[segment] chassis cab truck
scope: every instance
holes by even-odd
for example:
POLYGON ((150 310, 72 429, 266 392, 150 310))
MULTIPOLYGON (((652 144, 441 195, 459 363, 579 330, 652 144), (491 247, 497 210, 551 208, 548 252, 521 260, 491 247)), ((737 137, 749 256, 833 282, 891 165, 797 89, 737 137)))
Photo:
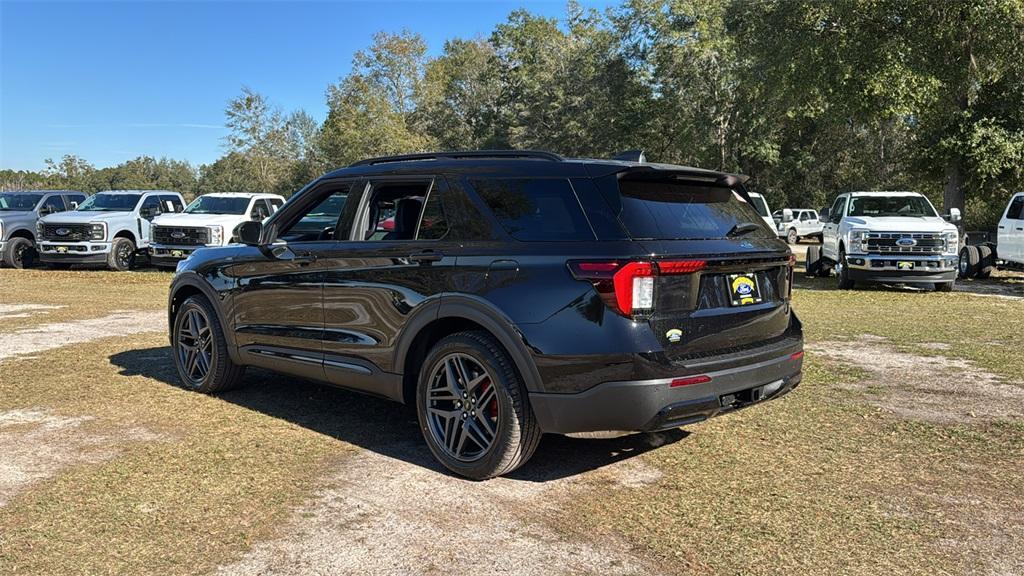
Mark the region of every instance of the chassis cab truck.
POLYGON ((827 276, 834 271, 839 289, 852 289, 857 283, 868 282, 920 285, 933 285, 937 291, 952 291, 958 272, 959 232, 955 224, 961 217, 959 210, 955 209, 941 217, 926 196, 915 192, 852 192, 839 195, 830 209, 821 211, 824 222, 822 247, 810 246, 807 252, 807 271, 809 275, 827 276))
POLYGON ((997 228, 996 243, 987 242, 977 245, 966 245, 960 253, 960 277, 965 278, 987 278, 994 269, 1024 271, 1024 192, 1018 192, 1012 196, 1003 212, 997 228))

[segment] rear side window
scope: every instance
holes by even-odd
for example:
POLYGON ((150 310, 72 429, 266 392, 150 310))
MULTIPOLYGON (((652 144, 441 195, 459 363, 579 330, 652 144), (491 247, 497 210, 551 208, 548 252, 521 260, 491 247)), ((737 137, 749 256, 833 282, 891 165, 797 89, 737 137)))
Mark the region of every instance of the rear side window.
POLYGON ((448 233, 449 227, 449 223, 442 204, 440 190, 436 188, 429 193, 422 215, 419 227, 417 238, 423 240, 437 240, 441 239, 448 233))
POLYGON ((620 219, 633 239, 656 239, 663 240, 724 238, 738 225, 746 223, 758 224, 757 231, 743 233, 744 237, 774 237, 755 208, 746 202, 730 188, 692 183, 665 181, 636 181, 624 180, 619 183, 622 207, 620 219))
POLYGON ((471 181, 472 186, 494 214, 503 228, 514 238, 521 241, 571 241, 594 240, 595 236, 583 212, 579 202, 568 180, 562 179, 487 179, 471 181))

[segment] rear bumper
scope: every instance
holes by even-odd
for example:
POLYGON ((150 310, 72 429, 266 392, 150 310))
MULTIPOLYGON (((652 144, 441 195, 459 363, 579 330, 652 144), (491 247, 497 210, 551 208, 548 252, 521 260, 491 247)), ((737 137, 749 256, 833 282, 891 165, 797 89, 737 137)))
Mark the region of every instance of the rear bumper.
MULTIPOLYGON (((706 382, 672 387, 673 378, 640 381, 606 382, 575 394, 530 393, 530 401, 542 431, 561 434, 603 431, 652 431, 673 428, 707 419, 749 405, 778 397, 790 391, 801 381, 802 351, 798 351, 746 365, 698 373, 709 378, 706 382)), ((695 376, 687 374, 678 377, 685 378, 695 376)))
POLYGON ((954 255, 930 256, 920 256, 893 254, 884 255, 848 255, 846 261, 850 278, 856 281, 864 281, 890 283, 930 283, 954 281, 957 277, 959 258, 954 255), (905 269, 899 265, 908 262, 913 263, 913 269, 905 269))

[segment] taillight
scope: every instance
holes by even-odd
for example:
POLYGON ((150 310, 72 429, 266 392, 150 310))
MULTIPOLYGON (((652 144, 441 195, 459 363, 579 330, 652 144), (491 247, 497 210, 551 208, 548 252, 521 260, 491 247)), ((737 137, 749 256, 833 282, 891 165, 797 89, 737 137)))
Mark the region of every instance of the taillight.
POLYGON ((654 306, 655 277, 661 275, 674 275, 695 273, 705 268, 706 260, 682 260, 680 261, 658 261, 654 262, 638 261, 569 262, 568 266, 575 279, 591 281, 606 304, 621 314, 628 317, 638 314, 652 311, 654 306))
POLYGON ((788 259, 787 282, 787 300, 791 300, 794 280, 795 276, 796 256, 791 252, 788 259))

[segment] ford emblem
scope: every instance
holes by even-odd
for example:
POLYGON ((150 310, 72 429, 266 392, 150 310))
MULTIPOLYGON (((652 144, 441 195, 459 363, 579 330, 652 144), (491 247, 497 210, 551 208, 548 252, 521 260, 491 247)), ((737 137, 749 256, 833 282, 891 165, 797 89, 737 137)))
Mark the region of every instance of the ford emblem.
POLYGON ((70 234, 70 229, 66 228, 59 228, 55 230, 55 233, 60 236, 65 236, 69 234, 70 234))
POLYGON ((901 238, 896 241, 896 245, 902 247, 912 247, 916 245, 917 241, 912 238, 901 238))
POLYGON ((180 231, 176 231, 172 233, 171 232, 171 237, 176 239, 180 239, 185 238, 185 233, 180 231))
POLYGON ((754 247, 753 243, 752 243, 748 241, 743 241, 740 243, 740 247, 746 249, 751 249, 754 247))

